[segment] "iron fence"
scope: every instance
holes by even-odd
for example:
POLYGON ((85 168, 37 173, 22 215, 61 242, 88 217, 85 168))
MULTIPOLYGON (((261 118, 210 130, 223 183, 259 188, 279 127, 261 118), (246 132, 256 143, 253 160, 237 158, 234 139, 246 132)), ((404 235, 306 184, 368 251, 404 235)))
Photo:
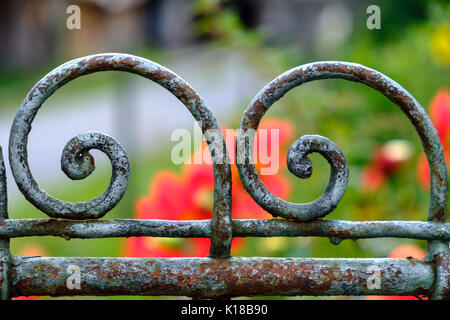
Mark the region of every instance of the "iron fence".
MULTIPOLYGON (((445 222, 447 195, 447 170, 442 147, 435 129, 423 108, 404 88, 383 74, 361 65, 343 62, 317 62, 296 67, 280 75, 261 90, 244 111, 236 142, 245 144, 245 162, 238 164, 239 174, 245 188, 259 206, 280 219, 258 220, 237 220, 231 218, 231 172, 229 162, 213 161, 214 179, 214 204, 212 220, 183 221, 126 219, 98 220, 117 205, 126 190, 129 176, 129 163, 124 148, 113 138, 97 131, 78 135, 65 145, 61 160, 62 169, 70 179, 84 179, 94 170, 94 161, 88 150, 97 149, 107 154, 112 164, 112 176, 108 188, 102 195, 88 202, 66 202, 53 198, 40 188, 31 173, 27 159, 27 142, 33 119, 46 99, 67 82, 84 75, 100 71, 113 70, 130 72, 152 80, 168 90, 186 106, 200 126, 204 134, 211 129, 219 129, 217 121, 202 99, 188 83, 170 70, 149 60, 127 54, 99 54, 70 61, 50 72, 31 89, 18 110, 11 129, 9 144, 9 157, 12 173, 19 188, 28 201, 51 218, 44 219, 8 219, 5 169, 2 157, 0 163, 0 283, 2 298, 33 295, 69 296, 78 295, 178 295, 199 298, 228 298, 238 296, 295 295, 424 295, 434 299, 449 299, 449 254, 450 224, 445 222), (323 195, 311 203, 290 203, 275 196, 262 184, 251 158, 252 135, 247 144, 248 132, 254 132, 266 111, 289 90, 311 80, 338 78, 362 83, 377 90, 398 105, 413 124, 423 144, 430 168, 430 203, 427 221, 376 221, 356 222, 321 219, 335 209, 344 193, 348 182, 348 164, 343 154, 335 144, 326 138, 316 135, 303 136, 292 145, 287 156, 288 169, 298 177, 308 178, 313 168, 307 155, 318 151, 331 165, 330 179, 323 195), (8 250, 11 237, 56 236, 66 238, 96 238, 142 236, 153 237, 203 237, 211 239, 210 255, 204 258, 97 258, 12 256, 8 250), (336 244, 345 239, 392 237, 428 240, 428 254, 424 260, 408 259, 355 259, 230 257, 232 237, 280 237, 329 236, 336 244), (74 288, 67 285, 68 269, 72 265, 79 266, 81 277, 80 285, 74 288), (373 266, 379 269, 380 285, 375 290, 370 285, 373 266)), ((205 136, 214 160, 213 143, 225 145, 221 132, 215 140, 205 136)))

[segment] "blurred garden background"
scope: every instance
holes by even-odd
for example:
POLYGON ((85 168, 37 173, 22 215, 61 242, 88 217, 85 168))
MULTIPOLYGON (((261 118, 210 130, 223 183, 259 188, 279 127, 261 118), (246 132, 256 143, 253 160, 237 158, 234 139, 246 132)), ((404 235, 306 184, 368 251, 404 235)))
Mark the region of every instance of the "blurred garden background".
MULTIPOLYGON (((382 72, 408 90, 428 112, 438 131, 446 153, 450 153, 450 6, 449 1, 403 0, 365 1, 261 0, 226 1, 212 0, 137 0, 43 1, 3 0, 0 5, 0 144, 6 159, 9 131, 15 114, 21 102, 35 83, 55 67, 71 59, 102 52, 121 52, 141 56, 168 67, 187 81, 199 92, 223 128, 237 128, 244 110, 261 87, 283 72, 298 65, 321 60, 339 60, 359 63, 382 72), (66 29, 67 8, 72 3, 81 8, 81 30, 66 29), (368 30, 366 8, 374 3, 381 9, 381 29, 368 30)), ((78 134, 89 130, 101 131, 114 136, 124 145, 130 159, 131 173, 129 187, 122 201, 103 218, 184 219, 210 219, 212 210, 213 175, 211 165, 176 165, 171 162, 171 132, 179 127, 194 131, 194 120, 188 111, 175 97, 157 85, 134 75, 117 72, 102 72, 76 79, 57 91, 42 107, 33 123, 28 145, 29 162, 33 175, 43 189, 55 197, 70 201, 87 201, 102 193, 108 186, 111 168, 106 156, 94 150, 97 170, 84 181, 71 181, 61 172, 59 161, 64 144, 78 134)), ((350 166, 350 180, 346 193, 337 208, 325 219, 364 220, 426 220, 429 199, 428 170, 419 138, 406 117, 391 101, 372 89, 359 84, 341 80, 322 80, 304 85, 291 91, 265 114, 262 127, 280 129, 281 144, 280 172, 263 179, 267 187, 282 198, 294 202, 310 202, 322 194, 329 178, 330 166, 320 155, 312 154, 314 173, 310 179, 300 180, 287 172, 285 154, 292 142, 304 134, 320 134, 333 140, 345 154, 350 166)), ((15 255, 65 256, 207 256, 209 247, 209 239, 170 239, 148 238, 72 240, 49 237, 12 239, 11 250, 15 255)), ((332 257, 422 257, 427 242, 401 239, 345 240, 336 245, 326 238, 305 238, 234 239, 232 254, 240 256, 332 257)), ((233 218, 271 218, 245 192, 233 167, 233 218)), ((9 208, 10 218, 46 218, 44 214, 27 202, 18 190, 7 165, 9 208)))

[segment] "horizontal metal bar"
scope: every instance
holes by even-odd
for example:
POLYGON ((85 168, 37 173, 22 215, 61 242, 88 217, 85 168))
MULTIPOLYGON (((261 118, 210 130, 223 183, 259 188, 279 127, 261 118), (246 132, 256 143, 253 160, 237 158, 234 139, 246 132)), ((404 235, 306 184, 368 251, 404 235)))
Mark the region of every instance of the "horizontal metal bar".
POLYGON ((435 277, 432 265, 417 260, 397 259, 330 259, 308 258, 236 258, 222 259, 200 258, 72 258, 13 257, 11 288, 13 296, 42 295, 60 296, 87 295, 153 295, 188 296, 200 298, 275 295, 417 295, 428 294, 433 285, 435 277), (68 289, 67 282, 72 273, 68 271, 69 266, 79 268, 80 288, 68 289), (379 270, 380 280, 378 288, 371 286, 375 268, 379 270))
POLYGON ((74 220, 40 219, 10 219, 8 220, 0 221, 0 237, 8 237, 12 238, 17 237, 42 236, 58 236, 66 239, 75 238, 97 238, 138 236, 179 237, 185 238, 192 237, 211 237, 211 220, 184 221, 176 220, 147 220, 141 219, 137 220, 133 219, 99 220, 78 221, 74 220))
POLYGON ((234 220, 235 224, 233 232, 235 236, 244 237, 260 237, 287 236, 291 237, 300 236, 310 236, 333 237, 344 239, 375 238, 383 238, 387 237, 419 239, 428 240, 434 239, 443 240, 450 240, 450 224, 439 222, 403 221, 366 221, 362 222, 356 221, 330 220, 317 220, 309 222, 295 222, 277 219, 271 219, 267 220, 234 220))
MULTIPOLYGON (((317 220, 310 222, 295 222, 278 219, 270 219, 266 220, 233 220, 233 237, 277 237, 316 236, 346 239, 373 238, 388 237, 450 241, 450 224, 437 222, 403 221, 372 221, 358 222, 334 220, 317 220)), ((38 236, 59 236, 67 239, 74 238, 96 238, 142 236, 191 238, 192 237, 211 237, 211 220, 203 220, 182 221, 176 220, 140 220, 126 219, 78 221, 70 220, 44 219, 9 219, 0 221, 0 237, 7 238, 38 236)))

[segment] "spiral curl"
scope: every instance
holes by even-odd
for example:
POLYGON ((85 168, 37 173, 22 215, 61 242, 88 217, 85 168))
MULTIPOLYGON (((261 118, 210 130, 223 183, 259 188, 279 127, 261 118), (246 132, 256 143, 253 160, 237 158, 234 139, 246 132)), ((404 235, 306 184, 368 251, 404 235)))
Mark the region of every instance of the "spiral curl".
MULTIPOLYGON (((100 218, 117 205, 126 190, 129 176, 129 165, 127 156, 122 146, 110 136, 97 132, 83 133, 74 138, 65 146, 61 159, 61 168, 68 177, 75 180, 84 179, 94 170, 94 159, 88 150, 97 149, 107 154, 112 164, 112 174, 110 184, 102 195, 87 202, 66 202, 54 198, 41 189, 33 177, 28 164, 27 145, 32 122, 41 106, 57 89, 74 79, 95 72, 112 70, 129 72, 150 79, 169 91, 185 105, 199 124, 203 133, 219 127, 214 116, 196 91, 183 79, 165 67, 146 59, 132 55, 116 53, 106 53, 84 57, 67 62, 50 72, 33 87, 22 103, 16 115, 11 129, 9 143, 9 156, 12 173, 20 191, 35 207, 54 218, 85 219, 95 219, 100 218)), ((213 163, 214 176, 215 204, 213 218, 211 255, 228 256, 231 244, 231 170, 229 164, 219 164, 213 163)), ((223 136, 217 137, 223 140, 223 136)))
POLYGON ((88 150, 96 149, 105 153, 111 161, 112 169, 112 173, 110 183, 107 189, 101 196, 88 202, 73 203, 73 214, 67 214, 66 218, 74 218, 81 213, 88 218, 97 218, 101 217, 102 213, 110 211, 120 200, 127 189, 130 171, 129 161, 126 153, 122 145, 112 137, 99 132, 88 132, 79 135, 68 142, 64 148, 61 158, 61 169, 71 180, 80 180, 89 176, 95 169, 95 160, 88 150))
POLYGON ((344 194, 348 183, 349 171, 347 160, 337 145, 327 138, 317 135, 304 135, 292 144, 287 155, 287 164, 288 170, 296 176, 303 179, 309 178, 312 174, 313 170, 312 162, 308 157, 309 153, 317 152, 321 154, 329 163, 331 167, 331 171, 329 181, 324 194, 318 199, 308 204, 310 212, 317 212, 318 217, 324 215, 334 210, 338 202, 340 201, 344 194))
POLYGON ((249 143, 245 145, 245 139, 249 132, 255 132, 262 118, 270 107, 290 90, 305 83, 316 80, 335 78, 359 82, 375 89, 395 103, 406 115, 414 126, 421 139, 430 167, 430 188, 431 193, 428 220, 433 221, 445 221, 447 194, 447 174, 443 150, 437 132, 423 108, 407 91, 393 80, 374 70, 358 64, 338 61, 324 61, 303 65, 287 71, 279 76, 264 87, 254 98, 243 114, 236 141, 236 151, 239 146, 246 145, 245 162, 236 164, 245 189, 260 206, 273 215, 297 221, 308 221, 322 217, 333 211, 344 194, 348 179, 348 166, 343 155, 334 143, 327 139, 319 136, 304 136, 292 145, 287 160, 289 170, 300 178, 308 178, 312 172, 312 164, 306 155, 312 152, 319 152, 327 159, 331 166, 331 174, 329 182, 323 195, 315 201, 303 204, 291 203, 278 198, 265 187, 257 173, 251 159, 253 144, 251 135, 249 143))
MULTIPOLYGON (((288 152, 286 161, 289 171, 298 177, 304 179, 308 178, 312 175, 313 167, 308 155, 314 152, 321 154, 329 163, 331 167, 331 171, 329 181, 324 193, 319 198, 312 202, 300 204, 288 202, 277 197, 267 189, 259 177, 253 163, 251 152, 253 141, 252 136, 246 146, 245 154, 248 156, 242 164, 237 164, 239 173, 244 186, 249 193, 260 206, 274 216, 279 216, 289 220, 300 221, 307 221, 324 216, 334 210, 344 194, 348 183, 349 172, 347 160, 337 145, 327 138, 317 135, 304 135, 292 144, 288 152)), ((236 145, 244 143, 245 134, 239 135, 240 131, 239 129, 236 145)))

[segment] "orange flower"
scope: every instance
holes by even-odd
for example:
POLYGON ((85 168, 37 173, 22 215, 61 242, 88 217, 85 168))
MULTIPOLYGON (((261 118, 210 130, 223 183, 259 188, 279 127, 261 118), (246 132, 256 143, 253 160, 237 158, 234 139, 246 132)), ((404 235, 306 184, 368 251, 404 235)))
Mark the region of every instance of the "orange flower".
MULTIPOLYGON (((18 255, 21 256, 48 256, 47 250, 43 247, 41 245, 35 244, 30 244, 25 246, 20 250, 18 255)), ((41 300, 44 298, 37 296, 20 296, 12 298, 12 300, 41 300)))
POLYGON ((19 256, 39 256, 43 257, 48 256, 48 254, 46 248, 38 244, 27 244, 29 245, 25 245, 19 252, 19 256))
MULTIPOLYGON (((439 135, 439 137, 444 149, 444 156, 447 163, 449 159, 450 145, 450 91, 445 88, 439 90, 433 99, 429 111, 431 120, 433 123, 439 135)), ((420 184, 423 188, 428 189, 430 182, 430 175, 429 166, 425 155, 423 153, 419 159, 419 163, 417 169, 418 179, 420 184)))
MULTIPOLYGON (((401 245, 394 248, 389 254, 389 258, 404 258, 413 259, 411 258, 423 260, 425 258, 426 254, 423 249, 415 245, 405 244, 407 245, 401 245)), ((369 300, 415 300, 419 299, 426 300, 429 298, 421 296, 420 297, 410 296, 367 296, 366 298, 369 300)))
MULTIPOLYGON (((136 207, 136 218, 141 219, 197 220, 212 218, 214 179, 212 165, 207 161, 202 164, 184 165, 179 175, 169 171, 162 171, 156 174, 150 184, 149 194, 137 200, 136 207)), ((136 257, 170 257, 193 256, 205 256, 209 255, 210 240, 206 238, 174 239, 170 238, 145 237, 134 237, 126 239, 125 255, 136 257)), ((255 218, 272 218, 269 214, 257 205, 244 189, 239 178, 236 165, 232 164, 232 214, 234 219, 255 218)), ((261 178, 265 185, 276 195, 282 198, 288 197, 291 187, 288 180, 277 175, 262 175, 261 178)), ((269 120, 261 122, 261 128, 279 129, 280 147, 286 143, 293 130, 289 123, 279 120, 269 120)), ((243 238, 233 238, 232 253, 238 252, 244 242, 243 238)), ((227 150, 234 150, 234 141, 227 141, 227 150)), ((270 133, 267 140, 267 148, 271 148, 270 133)), ((285 162, 280 162, 279 166, 285 168, 285 162)), ((230 152, 230 157, 234 157, 234 152, 230 152)), ((197 152, 204 152, 204 147, 197 152)), ((278 158, 273 161, 280 161, 278 158)))
POLYGON ((392 258, 407 258, 424 259, 426 255, 425 251, 421 248, 415 245, 405 244, 406 245, 401 245, 396 247, 390 252, 389 257, 392 258))

